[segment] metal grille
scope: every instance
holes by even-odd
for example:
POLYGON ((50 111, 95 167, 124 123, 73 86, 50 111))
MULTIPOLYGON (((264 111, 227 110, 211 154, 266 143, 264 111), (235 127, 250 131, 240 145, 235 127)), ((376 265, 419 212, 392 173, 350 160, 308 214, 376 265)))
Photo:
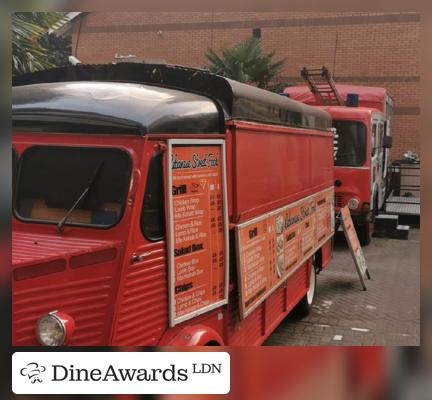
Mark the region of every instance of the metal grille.
POLYGON ((386 202, 385 209, 386 213, 390 214, 407 215, 420 215, 420 199, 413 197, 390 196, 386 202))
POLYGON ((335 197, 335 206, 341 208, 343 205, 343 196, 339 194, 336 194, 335 197))
POLYGON ((385 205, 385 212, 388 214, 415 216, 420 216, 420 164, 413 164, 402 161, 395 162, 389 169, 387 176, 387 193, 385 205))

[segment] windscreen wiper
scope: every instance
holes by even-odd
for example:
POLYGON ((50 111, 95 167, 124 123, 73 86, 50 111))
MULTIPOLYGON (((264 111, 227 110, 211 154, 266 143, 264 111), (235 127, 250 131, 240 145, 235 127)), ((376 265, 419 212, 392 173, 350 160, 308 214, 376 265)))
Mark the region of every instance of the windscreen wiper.
POLYGON ((98 175, 104 163, 103 159, 97 167, 94 172, 85 188, 79 196, 72 206, 67 212, 63 218, 59 221, 57 225, 57 230, 59 234, 63 233, 64 226, 67 220, 71 214, 77 207, 81 202, 87 195, 95 182, 98 175))

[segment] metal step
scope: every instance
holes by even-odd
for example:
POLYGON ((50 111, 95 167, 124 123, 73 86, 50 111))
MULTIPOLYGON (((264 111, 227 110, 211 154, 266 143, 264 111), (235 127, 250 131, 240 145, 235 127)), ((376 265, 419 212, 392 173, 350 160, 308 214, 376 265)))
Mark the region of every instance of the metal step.
POLYGON ((413 215, 420 216, 420 198, 412 197, 395 196, 391 196, 386 200, 385 207, 385 211, 387 214, 404 215, 413 215))
POLYGON ((403 225, 408 225, 411 227, 420 228, 420 215, 399 215, 399 223, 403 225))
POLYGON ((399 224, 399 218, 397 215, 379 214, 379 215, 375 217, 374 228, 374 230, 378 231, 383 230, 395 230, 399 224))

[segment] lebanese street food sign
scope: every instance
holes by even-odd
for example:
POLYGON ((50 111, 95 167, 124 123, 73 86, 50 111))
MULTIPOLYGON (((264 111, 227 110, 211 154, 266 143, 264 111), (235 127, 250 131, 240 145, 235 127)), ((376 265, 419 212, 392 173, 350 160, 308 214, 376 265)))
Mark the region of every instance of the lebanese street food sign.
POLYGON ((344 233, 349 246, 352 257, 353 257, 356 268, 363 290, 367 290, 366 285, 364 279, 366 278, 370 279, 370 275, 367 266, 366 260, 359 241, 351 216, 348 206, 346 206, 341 209, 341 221, 344 233))
POLYGON ((334 211, 333 202, 334 195, 333 188, 329 188, 292 204, 244 223, 237 226, 237 252, 241 317, 244 318, 249 314, 310 257, 333 235, 334 230, 333 215, 334 211))
POLYGON ((225 162, 225 142, 221 140, 200 140, 174 139, 168 141, 167 169, 168 183, 169 278, 170 294, 170 325, 172 326, 227 303, 228 295, 228 225, 225 162))

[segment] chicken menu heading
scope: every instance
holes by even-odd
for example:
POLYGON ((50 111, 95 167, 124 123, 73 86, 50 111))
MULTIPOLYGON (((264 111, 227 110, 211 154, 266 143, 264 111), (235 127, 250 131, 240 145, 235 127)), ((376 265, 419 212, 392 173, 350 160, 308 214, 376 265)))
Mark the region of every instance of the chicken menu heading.
POLYGON ((240 225, 237 228, 237 251, 239 275, 241 317, 245 317, 251 312, 283 282, 287 279, 288 275, 303 263, 307 258, 311 257, 318 248, 327 241, 334 231, 333 214, 333 189, 328 189, 280 209, 240 225))
POLYGON ((171 281, 170 286, 171 326, 219 306, 227 303, 227 270, 226 237, 225 232, 227 227, 225 198, 224 194, 223 145, 206 145, 193 144, 189 145, 177 144, 173 142, 169 154, 169 171, 171 186, 169 199, 170 251, 170 271, 171 281))

